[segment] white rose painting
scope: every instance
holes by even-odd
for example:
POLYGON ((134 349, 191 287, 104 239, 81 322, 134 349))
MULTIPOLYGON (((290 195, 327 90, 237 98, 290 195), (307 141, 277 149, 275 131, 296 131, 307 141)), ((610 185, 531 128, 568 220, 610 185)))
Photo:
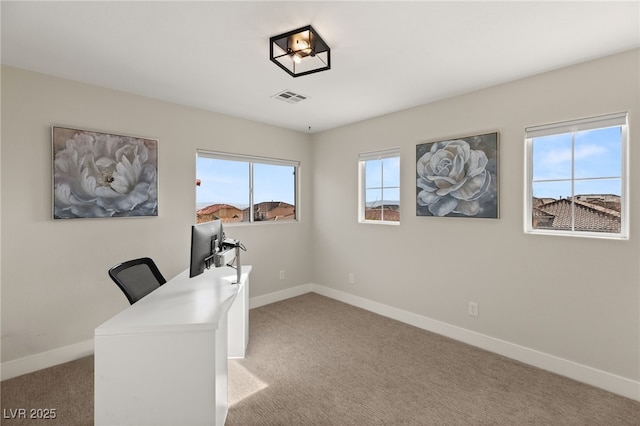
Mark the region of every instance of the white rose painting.
POLYGON ((417 192, 416 205, 418 216, 498 218, 498 132, 416 145, 417 192))
POLYGON ((157 140, 109 134, 54 126, 52 129, 54 162, 53 167, 53 189, 54 219, 158 216, 157 181, 157 140))

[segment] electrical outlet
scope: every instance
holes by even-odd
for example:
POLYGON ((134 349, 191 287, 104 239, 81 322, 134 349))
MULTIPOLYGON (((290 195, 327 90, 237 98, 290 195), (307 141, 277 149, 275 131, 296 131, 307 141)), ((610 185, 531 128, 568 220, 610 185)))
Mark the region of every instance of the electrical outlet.
POLYGON ((470 316, 477 317, 479 316, 479 307, 477 302, 468 302, 468 313, 470 316))
POLYGON ((348 278, 349 285, 350 284, 355 284, 355 274, 353 273, 349 273, 348 278))
POLYGON ((280 270, 279 275, 280 280, 284 280, 285 278, 285 272, 284 270, 280 270))

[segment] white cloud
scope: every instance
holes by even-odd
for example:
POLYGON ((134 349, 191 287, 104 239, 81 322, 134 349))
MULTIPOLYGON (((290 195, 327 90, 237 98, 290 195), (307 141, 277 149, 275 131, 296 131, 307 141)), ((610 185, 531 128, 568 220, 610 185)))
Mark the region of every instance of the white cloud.
MULTIPOLYGON (((591 157, 603 155, 607 151, 606 148, 595 144, 590 144, 588 145, 581 145, 576 148, 574 154, 575 161, 591 157)), ((572 158, 572 153, 570 149, 564 149, 560 150, 550 150, 544 157, 544 164, 556 164, 566 162, 570 162, 572 158)))

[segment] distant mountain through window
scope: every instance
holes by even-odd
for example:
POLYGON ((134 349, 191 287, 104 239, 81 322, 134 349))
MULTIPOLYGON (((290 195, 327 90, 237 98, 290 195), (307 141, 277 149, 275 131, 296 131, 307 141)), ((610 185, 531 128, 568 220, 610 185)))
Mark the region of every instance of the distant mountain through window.
POLYGON ((225 223, 279 221, 297 221, 297 174, 299 163, 294 161, 212 152, 198 151, 196 163, 196 224, 218 219, 225 223))

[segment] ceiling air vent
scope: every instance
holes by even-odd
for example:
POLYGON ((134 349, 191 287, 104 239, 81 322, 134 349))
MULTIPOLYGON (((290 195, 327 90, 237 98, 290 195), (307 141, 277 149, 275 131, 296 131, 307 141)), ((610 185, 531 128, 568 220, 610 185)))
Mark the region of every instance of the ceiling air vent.
POLYGON ((288 103, 295 104, 309 98, 307 96, 303 95, 287 90, 286 90, 271 96, 274 98, 288 103))

